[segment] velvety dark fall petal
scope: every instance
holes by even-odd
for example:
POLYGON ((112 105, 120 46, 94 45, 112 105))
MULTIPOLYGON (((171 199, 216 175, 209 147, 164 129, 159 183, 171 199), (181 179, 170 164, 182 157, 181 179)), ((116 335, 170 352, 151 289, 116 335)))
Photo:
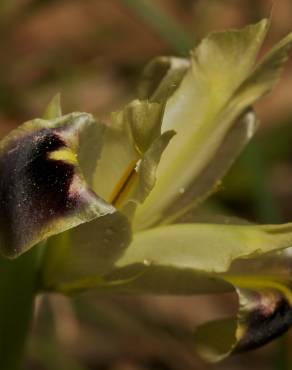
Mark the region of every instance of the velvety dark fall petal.
POLYGON ((276 290, 255 291, 241 290, 240 292, 241 310, 239 316, 239 321, 237 331, 238 342, 233 350, 234 353, 237 353, 257 348, 265 344, 279 336, 289 329, 292 324, 292 302, 284 295, 280 291, 276 290))
POLYGON ((288 250, 277 254, 273 253, 262 257, 249 260, 238 260, 232 266, 228 274, 223 277, 235 287, 238 295, 239 303, 237 318, 219 320, 206 323, 198 328, 195 333, 195 340, 196 348, 203 357, 211 361, 217 361, 222 359, 231 354, 236 354, 255 349, 266 344, 286 332, 292 325, 292 281, 291 274, 292 268, 291 257, 288 250))
POLYGON ((80 132, 95 124, 93 117, 85 113, 73 113, 52 120, 38 119, 25 123, 2 140, 0 144, 0 250, 6 257, 16 257, 37 243, 51 236, 103 215, 115 212, 114 208, 98 197, 87 185, 78 165, 77 152, 80 132))

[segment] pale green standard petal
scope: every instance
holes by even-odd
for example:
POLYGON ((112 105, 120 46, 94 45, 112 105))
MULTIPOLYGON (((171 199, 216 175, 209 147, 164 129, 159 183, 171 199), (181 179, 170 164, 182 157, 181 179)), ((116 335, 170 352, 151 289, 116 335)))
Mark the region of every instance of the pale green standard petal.
MULTIPOLYGON (((263 65, 273 64, 270 69, 275 78, 270 78, 265 72, 264 89, 258 89, 254 95, 254 86, 258 85, 254 80, 249 85, 249 93, 253 98, 243 104, 236 105, 237 95, 241 85, 245 86, 251 75, 258 72, 252 72, 252 67, 267 30, 269 23, 265 20, 255 25, 249 26, 240 31, 230 31, 212 34, 201 43, 192 55, 192 68, 188 71, 179 87, 168 101, 161 129, 175 129, 177 134, 162 157, 158 170, 156 186, 144 204, 138 208, 134 228, 141 229, 156 223, 168 213, 166 209, 176 201, 180 201, 181 189, 186 190, 192 181, 197 178, 212 159, 230 129, 238 117, 257 99, 272 88, 279 75, 281 63, 275 64, 266 62, 259 66, 259 70, 266 69, 263 65)), ((286 51, 291 42, 289 38, 278 47, 278 51, 269 55, 268 59, 279 59, 278 55, 286 51)), ((280 62, 284 62, 283 57, 280 62)))

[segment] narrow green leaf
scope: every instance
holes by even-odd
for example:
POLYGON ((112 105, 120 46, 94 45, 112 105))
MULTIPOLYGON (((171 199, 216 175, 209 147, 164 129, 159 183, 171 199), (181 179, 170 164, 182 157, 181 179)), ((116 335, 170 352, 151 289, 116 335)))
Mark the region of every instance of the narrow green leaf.
POLYGON ((163 40, 177 52, 184 55, 189 49, 193 43, 193 41, 188 33, 170 16, 158 4, 152 1, 140 0, 118 0, 123 4, 131 10, 148 26, 163 40))

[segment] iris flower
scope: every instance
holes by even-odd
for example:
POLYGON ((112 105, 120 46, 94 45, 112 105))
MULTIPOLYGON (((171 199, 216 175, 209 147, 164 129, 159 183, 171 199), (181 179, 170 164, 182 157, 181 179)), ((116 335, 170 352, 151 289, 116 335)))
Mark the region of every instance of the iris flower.
POLYGON ((273 88, 278 80, 292 42, 292 34, 288 35, 260 60, 256 61, 270 22, 264 20, 241 29, 209 34, 191 53, 189 58, 157 57, 146 66, 139 87, 139 97, 120 111, 112 114, 110 125, 105 125, 86 113, 62 114, 58 95, 53 99, 43 117, 24 123, 0 142, 0 249, 2 254, 0 292, 1 298, 22 304, 22 313, 15 307, 3 308, 0 323, 0 340, 7 346, 16 347, 22 343, 33 300, 38 292, 57 292, 71 295, 90 289, 100 292, 130 293, 187 294, 221 293, 236 290, 239 300, 237 317, 205 324, 194 331, 194 345, 201 355, 214 362, 228 355, 259 347, 286 331, 292 323, 291 256, 288 249, 292 244, 292 224, 270 225, 256 225, 243 222, 200 221, 200 207, 206 198, 213 193, 237 156, 253 136, 258 125, 258 119, 252 108, 254 103, 273 88), (4 337, 12 328, 19 332, 17 341, 4 337), (13 320, 7 320, 13 310, 18 310, 13 320), (15 329, 15 318, 23 323, 15 329))

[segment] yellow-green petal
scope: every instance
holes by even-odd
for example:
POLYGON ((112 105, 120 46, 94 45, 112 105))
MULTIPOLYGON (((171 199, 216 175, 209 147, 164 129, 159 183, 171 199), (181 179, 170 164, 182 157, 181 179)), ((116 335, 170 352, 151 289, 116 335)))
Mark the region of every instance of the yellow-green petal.
POLYGON ((42 118, 45 119, 49 120, 57 118, 62 116, 61 100, 61 96, 60 93, 57 93, 52 99, 48 105, 42 118))
POLYGON ((290 247, 292 244, 292 224, 264 226, 256 225, 234 225, 212 224, 181 224, 158 227, 140 232, 134 234, 133 241, 117 264, 120 267, 138 263, 143 264, 146 260, 149 265, 170 266, 183 269, 192 269, 206 273, 214 273, 218 274, 228 271, 233 261, 242 258, 249 258, 290 247))
MULTIPOLYGON (((167 102, 162 126, 162 130, 174 129, 177 133, 162 157, 157 174, 157 184, 142 206, 138 207, 135 219, 135 228, 140 229, 148 227, 158 222, 170 213, 168 208, 176 202, 180 203, 181 193, 189 187, 193 181, 199 177, 213 159, 229 131, 238 119, 251 104, 274 86, 276 78, 271 79, 267 73, 263 74, 265 89, 258 89, 254 95, 254 86, 258 86, 255 78, 249 86, 248 92, 252 98, 248 102, 245 98, 243 105, 238 103, 237 95, 240 90, 254 73, 253 66, 259 49, 267 32, 268 21, 264 20, 259 23, 240 30, 232 30, 224 32, 214 33, 202 41, 192 54, 192 65, 186 73, 180 85, 167 102)), ((268 59, 278 59, 278 54, 287 51, 287 45, 291 43, 288 38, 278 49, 277 53, 269 56, 268 59)), ((279 76, 281 63, 279 63, 277 68, 271 63, 265 63, 265 66, 259 65, 259 71, 269 65, 275 76, 279 76)), ((263 84, 262 80, 259 84, 263 84)))

